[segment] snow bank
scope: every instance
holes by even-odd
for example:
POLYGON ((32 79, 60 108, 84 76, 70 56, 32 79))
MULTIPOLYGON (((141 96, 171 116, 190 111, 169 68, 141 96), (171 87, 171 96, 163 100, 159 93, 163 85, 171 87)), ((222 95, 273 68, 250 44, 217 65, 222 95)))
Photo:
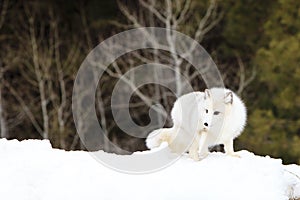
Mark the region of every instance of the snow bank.
POLYGON ((171 166, 155 173, 139 175, 132 175, 120 173, 107 168, 97 162, 89 153, 81 151, 66 152, 61 150, 52 149, 49 141, 30 140, 19 142, 15 140, 11 141, 0 139, 0 199, 7 200, 63 200, 68 199, 73 200, 116 199, 197 199, 214 200, 218 199, 229 200, 241 199, 258 200, 283 200, 295 197, 300 197, 300 167, 296 165, 282 165, 281 159, 273 159, 269 157, 260 157, 246 151, 241 152, 242 158, 229 157, 221 153, 213 153, 200 162, 196 162, 184 156, 171 166))

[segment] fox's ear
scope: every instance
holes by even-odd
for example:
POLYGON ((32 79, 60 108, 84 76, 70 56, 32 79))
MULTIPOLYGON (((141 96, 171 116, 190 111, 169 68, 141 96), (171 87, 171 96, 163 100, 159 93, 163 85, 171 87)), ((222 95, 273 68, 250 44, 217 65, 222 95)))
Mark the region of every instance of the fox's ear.
POLYGON ((233 102, 233 93, 232 92, 228 92, 225 94, 225 98, 224 99, 226 104, 232 104, 233 102))
POLYGON ((204 98, 205 100, 209 98, 210 98, 210 93, 209 89, 205 89, 204 94, 204 98))

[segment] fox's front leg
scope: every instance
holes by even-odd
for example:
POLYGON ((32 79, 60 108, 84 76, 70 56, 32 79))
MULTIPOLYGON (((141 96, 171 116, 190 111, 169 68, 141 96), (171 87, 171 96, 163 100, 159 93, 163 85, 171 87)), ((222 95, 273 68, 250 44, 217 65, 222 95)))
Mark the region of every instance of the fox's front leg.
POLYGON ((196 138, 194 138, 193 142, 190 147, 189 150, 189 155, 194 161, 198 161, 200 160, 198 152, 199 144, 198 146, 199 140, 197 135, 196 138))
POLYGON ((198 142, 198 156, 200 153, 200 159, 203 159, 209 155, 208 148, 207 139, 208 133, 209 132, 201 130, 203 131, 199 131, 198 134, 199 139, 198 142))
POLYGON ((234 157, 239 157, 240 159, 240 155, 238 153, 234 152, 233 143, 233 139, 230 140, 226 142, 224 142, 224 146, 225 152, 226 154, 234 157))

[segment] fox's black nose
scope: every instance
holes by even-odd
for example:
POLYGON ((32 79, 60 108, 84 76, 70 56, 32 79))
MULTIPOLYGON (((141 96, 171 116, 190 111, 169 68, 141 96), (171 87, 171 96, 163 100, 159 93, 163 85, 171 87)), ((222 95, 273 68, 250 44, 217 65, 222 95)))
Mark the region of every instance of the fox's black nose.
POLYGON ((205 122, 204 125, 205 126, 207 127, 208 125, 209 124, 205 122))

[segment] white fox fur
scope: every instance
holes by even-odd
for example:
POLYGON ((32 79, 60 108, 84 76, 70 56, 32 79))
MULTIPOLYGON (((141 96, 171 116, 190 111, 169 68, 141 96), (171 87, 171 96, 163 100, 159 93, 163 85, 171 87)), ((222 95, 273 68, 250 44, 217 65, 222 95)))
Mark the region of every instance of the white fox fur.
POLYGON ((173 127, 160 129, 154 131, 150 133, 146 140, 147 147, 151 149, 159 146, 163 142, 168 142, 170 148, 174 151, 180 153, 184 152, 186 146, 191 144, 188 150, 190 155, 195 161, 199 159, 198 149, 201 157, 205 157, 208 153, 208 147, 217 144, 224 144, 225 152, 230 155, 237 156, 233 149, 233 140, 240 135, 243 130, 246 123, 246 107, 238 96, 228 89, 220 88, 213 88, 202 92, 193 92, 178 98, 173 107, 171 114, 174 123, 173 127), (203 125, 207 122, 206 126, 203 125))
POLYGON ((212 104, 211 95, 209 94, 209 90, 205 90, 205 92, 193 92, 182 96, 176 100, 173 107, 171 112, 171 116, 173 121, 173 127, 169 128, 164 128, 156 130, 150 133, 146 140, 147 147, 151 149, 159 146, 163 142, 168 142, 169 146, 171 150, 178 153, 182 153, 186 151, 188 146, 189 155, 194 159, 199 160, 198 153, 200 135, 208 130, 209 124, 211 120, 213 112, 212 111, 212 104))

